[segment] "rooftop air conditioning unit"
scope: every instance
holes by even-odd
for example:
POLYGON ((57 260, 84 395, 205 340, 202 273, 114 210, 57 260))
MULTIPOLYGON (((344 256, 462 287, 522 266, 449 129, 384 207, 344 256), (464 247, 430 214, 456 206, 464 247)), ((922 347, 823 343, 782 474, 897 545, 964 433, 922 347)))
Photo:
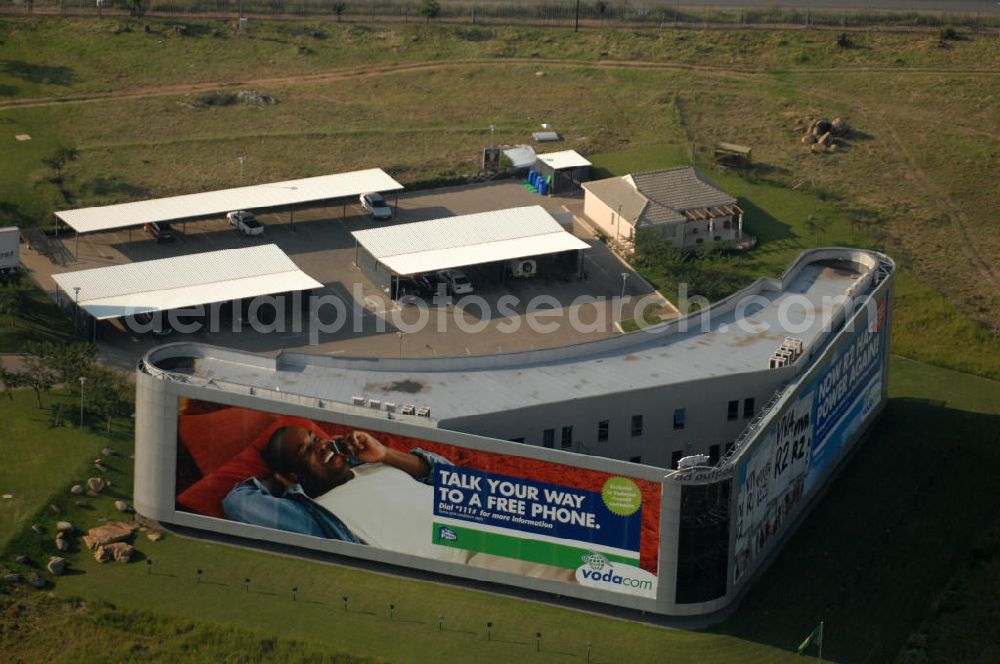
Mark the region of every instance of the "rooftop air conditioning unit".
POLYGON ((388 412, 395 412, 396 408, 396 403, 386 402, 384 405, 385 410, 388 412))
POLYGON ((511 272, 514 277, 534 277, 537 273, 537 262, 533 259, 518 259, 511 261, 510 266, 511 272))
POLYGON ((381 407, 381 401, 376 399, 369 399, 368 402, 368 406, 373 409, 380 409, 381 407))
POLYGON ((401 414, 408 415, 415 415, 415 406, 412 404, 405 404, 401 410, 401 414))
POLYGON ((417 416, 426 417, 430 417, 430 408, 425 406, 421 406, 416 412, 417 416))
POLYGON ((352 396, 352 404, 355 406, 364 406, 365 402, 365 398, 360 396, 352 396))

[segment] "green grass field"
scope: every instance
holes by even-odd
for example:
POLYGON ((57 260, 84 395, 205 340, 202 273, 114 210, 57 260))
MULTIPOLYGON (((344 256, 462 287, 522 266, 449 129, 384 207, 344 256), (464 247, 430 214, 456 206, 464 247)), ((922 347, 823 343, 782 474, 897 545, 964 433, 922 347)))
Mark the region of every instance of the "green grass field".
MULTIPOLYGON (((144 20, 109 20, 0 18, 0 224, 50 226, 53 210, 240 185, 238 156, 247 156, 246 184, 382 166, 404 183, 472 172, 495 123, 498 142, 525 142, 542 121, 550 123, 605 176, 692 163, 739 198, 760 246, 737 263, 744 279, 778 275, 804 248, 846 243, 883 249, 899 261, 892 343, 893 358, 890 404, 869 440, 730 620, 709 632, 678 631, 479 592, 166 535, 162 542, 138 541, 139 558, 129 566, 98 566, 87 552, 72 551, 75 574, 58 579, 53 600, 25 593, 1 595, 4 620, 44 628, 0 632, 0 651, 15 661, 81 659, 100 651, 112 659, 349 660, 353 657, 405 661, 508 661, 513 657, 582 662, 593 640, 593 661, 782 661, 819 620, 826 620, 828 658, 855 661, 994 659, 1000 645, 989 630, 996 565, 996 538, 981 534, 1000 506, 993 473, 1000 405, 999 383, 938 367, 1000 379, 1000 291, 995 268, 1000 242, 987 213, 1000 207, 1000 193, 987 176, 1000 170, 999 42, 980 34, 939 49, 934 34, 856 33, 854 48, 840 49, 828 31, 602 30, 343 24, 319 21, 255 22, 249 37, 237 37, 223 22, 144 20), (837 154, 809 155, 791 126, 797 117, 844 115, 854 131, 837 154), (752 145, 755 168, 741 174, 712 165, 710 149, 719 140, 752 145), (248 88, 279 98, 273 107, 208 102, 248 88), (44 162, 64 146, 78 151, 60 174, 44 162), (959 638, 979 644, 966 659, 949 653, 949 642, 959 638), (534 653, 534 632, 543 632, 543 654, 534 653), (494 641, 486 643, 484 622, 494 622, 494 641), (184 37, 170 28, 178 21, 188 26, 184 37)), ((0 504, 0 546, 5 567, 20 552, 42 561, 54 548, 27 528, 32 521, 53 528, 52 502, 82 527, 113 516, 112 498, 131 494, 127 433, 111 440, 125 454, 110 463, 115 489, 86 509, 73 507, 67 487, 86 477, 105 436, 47 425, 54 415, 22 394, 0 401, 0 445, 10 461, 0 468, 0 491, 15 495, 0 504)), ((66 334, 66 323, 37 292, 13 327, 0 320, 0 351, 16 351, 25 339, 66 334)), ((647 275, 670 296, 672 274, 647 275)), ((73 399, 51 398, 71 411, 73 399)))
MULTIPOLYGON (((155 544, 138 535, 136 559, 130 565, 97 564, 87 551, 72 551, 73 574, 56 580, 56 598, 80 598, 98 611, 63 623, 67 632, 97 623, 88 644, 118 634, 150 655, 179 654, 170 634, 192 632, 189 656, 198 658, 199 638, 219 628, 232 639, 247 634, 246 647, 255 653, 267 643, 291 660, 289 640, 302 643, 303 652, 337 652, 392 661, 508 661, 513 657, 585 657, 585 641, 593 641, 593 662, 658 661, 666 652, 674 662, 782 661, 820 619, 827 623, 825 654, 834 661, 890 661, 902 650, 957 567, 975 553, 980 527, 993 521, 1000 504, 992 470, 1000 460, 994 433, 1000 421, 1000 383, 897 358, 892 359, 889 406, 865 444, 730 620, 707 632, 674 630, 487 593, 187 538, 170 532, 155 544), (534 654, 536 630, 543 633, 543 655, 534 654), (486 642, 485 622, 494 623, 493 641, 486 642), (438 631, 438 613, 444 613, 444 631, 438 631), (343 611, 342 596, 349 596, 349 611, 343 611)), ((115 516, 111 501, 130 492, 128 440, 117 440, 124 454, 108 462, 115 489, 85 510, 71 506, 68 483, 81 478, 102 438, 91 433, 87 447, 73 451, 77 475, 42 472, 66 457, 65 445, 36 446, 31 442, 50 433, 46 419, 16 400, 6 407, 5 420, 16 419, 23 432, 15 446, 35 453, 35 469, 5 479, 19 492, 33 486, 37 521, 50 529, 57 518, 68 518, 83 528, 115 516), (58 517, 47 512, 52 501, 67 510, 58 517)), ((53 546, 27 529, 25 521, 2 555, 6 564, 19 552, 43 561, 53 546)), ((22 657, 45 651, 53 634, 9 642, 22 657)), ((932 634, 939 622, 919 629, 932 634)), ((968 607, 978 606, 974 591, 968 607)))

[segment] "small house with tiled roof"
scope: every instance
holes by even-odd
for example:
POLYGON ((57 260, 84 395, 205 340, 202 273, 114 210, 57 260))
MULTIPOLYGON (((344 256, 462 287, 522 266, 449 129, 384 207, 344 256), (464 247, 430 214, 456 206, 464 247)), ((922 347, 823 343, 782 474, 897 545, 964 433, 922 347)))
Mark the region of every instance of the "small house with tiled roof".
POLYGON ((736 199, 690 167, 679 167, 598 180, 581 184, 585 192, 584 213, 595 228, 616 242, 625 243, 634 239, 637 230, 647 229, 659 232, 677 248, 686 249, 718 241, 740 241, 743 234, 743 211, 736 203, 736 199))

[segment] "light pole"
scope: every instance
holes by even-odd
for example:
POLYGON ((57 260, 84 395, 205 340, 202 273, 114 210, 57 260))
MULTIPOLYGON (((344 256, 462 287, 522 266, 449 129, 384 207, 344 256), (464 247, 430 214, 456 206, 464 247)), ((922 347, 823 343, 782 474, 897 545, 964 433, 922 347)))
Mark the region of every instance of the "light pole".
MULTIPOLYGON (((244 156, 238 157, 240 165, 240 183, 244 184, 245 180, 244 176, 245 170, 245 163, 248 157, 244 156)), ((241 17, 242 15, 242 8, 241 10, 241 17)), ((242 3, 240 6, 242 7, 242 3)))
POLYGON ((87 377, 83 376, 80 376, 79 379, 81 391, 80 398, 80 422, 79 426, 82 430, 83 423, 84 413, 84 387, 87 377))
POLYGON ((404 333, 401 331, 397 331, 397 335, 399 342, 399 357, 401 358, 402 354, 403 342, 404 333))
POLYGON ((74 335, 78 335, 78 320, 79 298, 79 293, 81 289, 78 285, 73 288, 75 294, 74 309, 74 335))
POLYGON ((628 272, 621 272, 622 282, 622 286, 620 299, 623 300, 625 296, 625 289, 626 283, 628 276, 628 272))

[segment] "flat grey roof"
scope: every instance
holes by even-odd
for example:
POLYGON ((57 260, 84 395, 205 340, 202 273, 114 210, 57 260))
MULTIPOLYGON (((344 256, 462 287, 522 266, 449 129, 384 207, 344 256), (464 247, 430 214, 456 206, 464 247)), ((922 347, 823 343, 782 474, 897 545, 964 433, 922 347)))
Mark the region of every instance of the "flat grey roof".
POLYGON ((678 331, 676 323, 664 324, 646 331, 567 347, 504 355, 423 359, 338 358, 286 352, 272 360, 247 353, 190 344, 160 347, 146 357, 155 367, 158 357, 183 357, 186 346, 196 358, 192 374, 207 380, 272 390, 349 404, 355 395, 403 404, 429 406, 435 420, 509 410, 551 402, 603 395, 768 369, 768 360, 787 335, 802 338, 806 355, 828 335, 824 324, 840 306, 834 300, 859 291, 877 262, 874 252, 830 249, 806 252, 786 274, 783 288, 778 280, 763 280, 733 296, 756 295, 758 299, 737 319, 738 307, 717 305, 705 332, 696 320, 689 331, 678 331), (809 326, 790 335, 778 314, 784 305, 793 305, 784 313, 787 324, 804 324, 809 315, 816 318, 809 326), (864 258, 869 265, 844 260, 864 258))

